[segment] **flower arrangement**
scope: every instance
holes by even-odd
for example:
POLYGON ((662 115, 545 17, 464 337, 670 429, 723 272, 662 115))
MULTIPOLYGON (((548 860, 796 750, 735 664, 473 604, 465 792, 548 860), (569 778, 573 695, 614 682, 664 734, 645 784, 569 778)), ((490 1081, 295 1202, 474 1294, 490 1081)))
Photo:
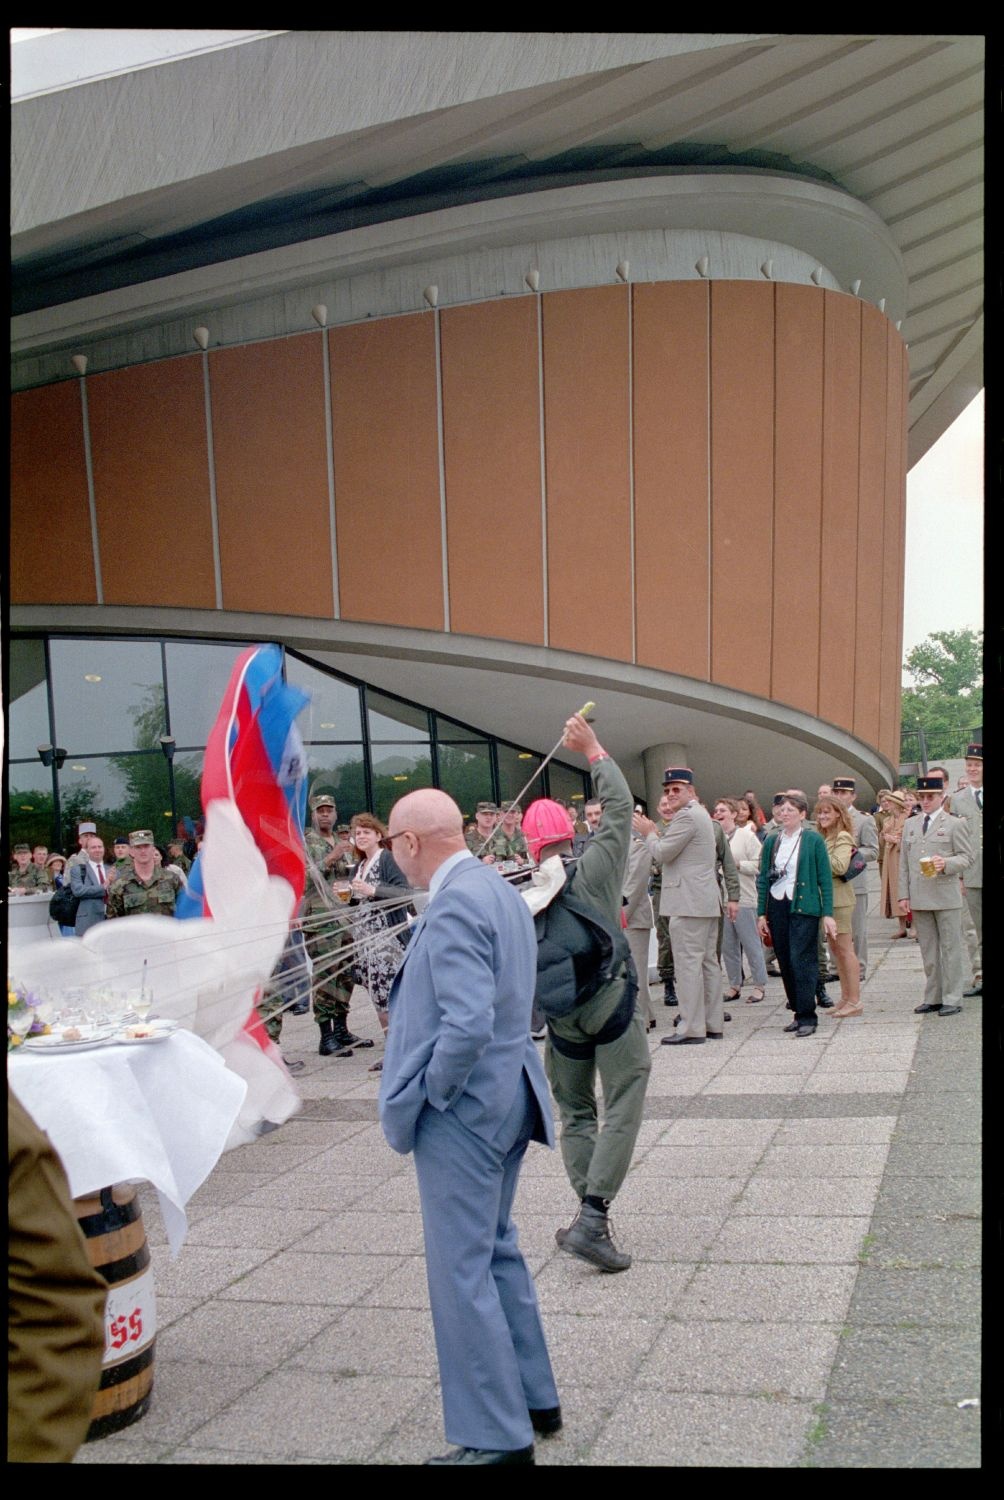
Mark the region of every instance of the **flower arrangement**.
POLYGON ((38 1008, 42 1003, 43 997, 9 979, 8 984, 8 1052, 19 1047, 27 1035, 45 1035, 50 1033, 50 1026, 38 1015, 38 1008))

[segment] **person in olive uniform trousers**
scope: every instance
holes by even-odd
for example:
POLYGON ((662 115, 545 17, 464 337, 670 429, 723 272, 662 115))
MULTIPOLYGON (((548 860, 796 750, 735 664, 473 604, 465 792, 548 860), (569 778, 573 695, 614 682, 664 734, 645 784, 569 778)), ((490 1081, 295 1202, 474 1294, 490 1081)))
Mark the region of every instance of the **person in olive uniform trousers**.
POLYGON ((899 881, 899 906, 904 915, 911 911, 925 970, 926 982, 924 1000, 914 1011, 948 1016, 960 1013, 964 982, 964 941, 962 927, 962 893, 959 877, 964 877, 974 861, 969 821, 944 811, 944 786, 939 776, 918 777, 918 800, 922 811, 907 820, 902 833, 899 881), (920 860, 930 861, 931 873, 925 874, 920 860))
POLYGON ((337 807, 333 795, 322 792, 311 799, 312 826, 304 833, 308 865, 302 911, 307 948, 314 965, 313 999, 314 1017, 320 1029, 319 1055, 351 1056, 353 1048, 373 1047, 373 1041, 355 1036, 347 1026, 353 982, 350 973, 350 955, 343 951, 351 944, 351 917, 331 888, 334 881, 348 880, 352 864, 352 848, 336 834, 337 807))
POLYGON ((129 834, 129 844, 132 855, 132 870, 113 879, 109 886, 105 913, 106 919, 143 914, 151 914, 170 917, 174 915, 176 898, 182 882, 174 872, 158 865, 152 830, 135 830, 129 834))
POLYGON ((8 1463, 69 1463, 85 1437, 101 1376, 105 1343, 104 1318, 108 1285, 91 1265, 83 1234, 74 1211, 65 1172, 53 1146, 8 1087, 9 1206, 8 1211, 8 1463))
MULTIPOLYGON (((661 861, 653 860, 650 888, 655 919, 657 943, 657 963, 659 978, 664 986, 664 1006, 679 1006, 675 988, 675 968, 669 926, 669 917, 661 912, 662 871, 661 861)), ((657 806, 659 816, 656 822, 656 836, 660 839, 664 837, 669 827, 670 805, 664 791, 657 806)))

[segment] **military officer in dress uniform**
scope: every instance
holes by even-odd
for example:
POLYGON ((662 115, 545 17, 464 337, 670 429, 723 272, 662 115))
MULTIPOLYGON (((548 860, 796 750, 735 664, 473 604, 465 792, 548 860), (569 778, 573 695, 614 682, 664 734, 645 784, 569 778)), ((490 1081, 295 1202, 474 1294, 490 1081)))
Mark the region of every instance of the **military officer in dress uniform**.
POLYGON ((973 973, 973 985, 963 993, 968 996, 982 995, 982 887, 983 865, 983 747, 981 743, 968 743, 965 760, 968 787, 951 794, 951 814, 967 820, 973 847, 973 863, 963 878, 963 887, 971 925, 965 927, 973 973))
POLYGON ((132 857, 132 871, 112 879, 108 889, 105 919, 142 914, 154 914, 170 917, 174 915, 176 896, 183 883, 174 872, 157 864, 154 837, 151 830, 135 830, 129 834, 129 844, 132 857))
POLYGON ((302 909, 308 950, 314 965, 314 1016, 320 1028, 319 1055, 351 1056, 353 1047, 373 1047, 373 1041, 353 1035, 347 1025, 353 983, 349 971, 350 955, 344 952, 351 942, 351 919, 333 889, 333 882, 348 881, 352 863, 351 846, 336 834, 337 807, 333 795, 322 792, 311 799, 312 825, 305 835, 308 868, 302 909))
POLYGON ((899 884, 899 906, 904 916, 911 911, 926 974, 925 1002, 915 1008, 916 1014, 935 1013, 945 1016, 960 1013, 964 979, 961 876, 965 876, 974 859, 968 821, 943 811, 944 789, 940 776, 918 777, 918 800, 922 811, 907 820, 902 833, 899 884))

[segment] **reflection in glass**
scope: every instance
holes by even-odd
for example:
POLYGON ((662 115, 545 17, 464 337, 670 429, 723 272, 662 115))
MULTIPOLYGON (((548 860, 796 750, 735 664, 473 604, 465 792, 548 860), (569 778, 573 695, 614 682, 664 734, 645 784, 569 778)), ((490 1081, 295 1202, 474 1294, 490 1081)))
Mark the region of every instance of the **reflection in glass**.
POLYGON ((27 842, 33 846, 40 843, 50 846, 55 836, 51 770, 44 768, 36 757, 33 761, 11 762, 8 767, 8 841, 11 848, 18 842, 27 842))
POLYGON ((307 744, 308 770, 308 796, 313 796, 323 791, 332 793, 336 798, 339 822, 348 822, 355 813, 368 810, 367 805, 363 744, 339 746, 307 744))
POLYGON ((206 743, 209 732, 219 713, 224 694, 233 666, 243 647, 205 643, 167 642, 166 647, 167 676, 171 731, 178 747, 203 747, 206 743))
MULTIPOLYGON (((497 748, 500 800, 509 801, 514 799, 540 764, 543 757, 538 754, 520 751, 515 747, 499 742, 497 748)), ((522 799, 524 808, 535 798, 544 795, 539 778, 522 799)))
POLYGON ((366 694, 369 716, 369 732, 371 740, 398 741, 407 740, 412 741, 427 740, 429 736, 429 716, 427 710, 409 704, 403 703, 368 688, 366 694))
POLYGON ((440 744, 438 748, 439 784, 459 805, 465 818, 473 818, 478 800, 489 800, 493 797, 491 771, 490 748, 486 740, 479 743, 467 742, 463 746, 440 744))
POLYGON ((549 795, 553 798, 563 800, 574 800, 579 806, 589 792, 590 782, 588 774, 553 759, 549 765, 546 772, 549 783, 549 795))
POLYGON ((358 741, 362 738, 359 688, 308 665, 288 650, 285 654, 286 676, 288 682, 310 693, 311 701, 298 717, 297 724, 304 740, 358 741))
POLYGON ((370 810, 385 821, 394 802, 412 790, 433 785, 430 747, 402 743, 395 745, 372 746, 372 781, 375 806, 370 810))
POLYGON ((38 745, 51 743, 45 670, 44 644, 40 639, 11 640, 10 646, 8 687, 9 693, 9 755, 15 759, 36 757, 38 745))
POLYGON ((50 643, 56 740, 73 755, 86 752, 134 749, 166 732, 163 710, 163 683, 160 646, 157 642, 98 639, 67 640, 54 638, 50 643))
POLYGON ((156 842, 161 843, 174 836, 174 823, 171 805, 167 762, 159 749, 151 752, 68 759, 59 777, 60 800, 64 831, 74 829, 78 821, 88 818, 96 822, 98 831, 108 846, 115 835, 143 828, 152 830, 156 842))

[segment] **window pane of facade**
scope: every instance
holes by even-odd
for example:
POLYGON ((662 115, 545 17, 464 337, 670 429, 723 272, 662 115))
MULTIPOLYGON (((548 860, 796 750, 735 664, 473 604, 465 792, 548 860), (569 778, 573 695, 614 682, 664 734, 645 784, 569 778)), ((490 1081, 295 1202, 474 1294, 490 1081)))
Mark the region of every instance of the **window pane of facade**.
MULTIPOLYGON (((504 802, 514 800, 544 758, 538 754, 519 750, 515 747, 500 742, 497 746, 497 751, 500 797, 504 802)), ((534 799, 544 794, 539 778, 522 799, 524 808, 534 799)))
POLYGON ((372 779, 375 806, 371 810, 385 821, 391 808, 397 799, 415 789, 433 785, 431 756, 428 744, 399 743, 372 746, 372 779))
POLYGON ((108 845, 115 835, 141 828, 151 829, 158 844, 175 835, 166 758, 159 749, 155 752, 106 756, 69 757, 59 775, 60 800, 65 839, 74 836, 78 820, 90 818, 97 824, 98 832, 108 845))
POLYGON ((441 715, 435 715, 436 731, 437 738, 440 742, 473 741, 480 741, 484 739, 484 735, 441 715))
POLYGON ((472 818, 478 800, 491 800, 493 795, 492 788, 490 748, 487 740, 479 743, 470 741, 462 745, 438 744, 439 786, 459 804, 465 819, 472 818))
MULTIPOLYGON (((28 842, 33 846, 41 842, 54 849, 55 835, 51 769, 45 769, 37 759, 21 763, 11 762, 8 767, 8 838, 11 849, 17 842, 28 842)), ((76 848, 75 840, 70 846, 70 853, 76 848)))
POLYGON ((307 744, 308 769, 308 794, 312 796, 322 792, 330 792, 335 796, 339 822, 347 822, 355 813, 367 810, 364 748, 362 744, 339 746, 307 744))
POLYGON ((41 640, 14 640, 10 642, 9 671, 8 754, 15 759, 36 757, 38 745, 50 743, 44 645, 41 640))
POLYGON ((186 825, 183 833, 176 828, 177 836, 186 837, 191 836, 192 829, 200 829, 204 818, 201 802, 201 780, 204 757, 203 750, 176 755, 173 765, 176 817, 178 824, 187 817, 192 827, 186 825))
POLYGON ((356 686, 308 665, 288 650, 285 655, 286 677, 288 682, 311 693, 311 702, 299 715, 297 723, 304 740, 357 741, 362 739, 360 692, 356 686))
POLYGON ((168 642, 165 647, 166 653, 170 731, 179 747, 204 747, 210 730, 217 717, 234 664, 244 647, 204 643, 168 642))
POLYGON ((367 688, 366 694, 369 717, 369 732, 371 740, 396 741, 427 741, 429 736, 429 716, 427 710, 413 705, 403 703, 367 688))
POLYGON ((572 800, 581 805, 589 791, 590 781, 585 773, 556 761, 551 761, 548 767, 547 772, 551 797, 563 800, 572 800))
POLYGON ((105 639, 51 640, 50 647, 56 738, 72 755, 153 747, 166 731, 160 644, 148 641, 114 641, 105 639))

